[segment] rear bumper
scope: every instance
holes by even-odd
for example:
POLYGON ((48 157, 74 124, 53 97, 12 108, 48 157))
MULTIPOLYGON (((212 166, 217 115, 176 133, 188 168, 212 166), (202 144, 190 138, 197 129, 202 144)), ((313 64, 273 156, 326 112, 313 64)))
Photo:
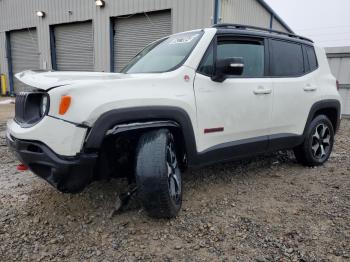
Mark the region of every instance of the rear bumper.
POLYGON ((18 139, 7 133, 7 144, 20 161, 24 164, 28 166, 31 171, 40 177, 44 179, 61 192, 70 193, 76 193, 81 191, 91 182, 93 177, 95 164, 97 159, 97 154, 80 154, 74 157, 62 157, 53 152, 49 147, 42 143, 38 142, 18 139))

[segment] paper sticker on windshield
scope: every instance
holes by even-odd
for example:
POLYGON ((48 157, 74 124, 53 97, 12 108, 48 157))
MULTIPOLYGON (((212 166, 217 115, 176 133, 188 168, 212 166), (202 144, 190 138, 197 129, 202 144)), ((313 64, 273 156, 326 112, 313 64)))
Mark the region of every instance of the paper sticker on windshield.
POLYGON ((199 36, 199 34, 194 34, 196 35, 180 36, 179 37, 172 39, 174 40, 171 40, 169 44, 171 45, 176 44, 184 44, 189 43, 191 42, 199 36))

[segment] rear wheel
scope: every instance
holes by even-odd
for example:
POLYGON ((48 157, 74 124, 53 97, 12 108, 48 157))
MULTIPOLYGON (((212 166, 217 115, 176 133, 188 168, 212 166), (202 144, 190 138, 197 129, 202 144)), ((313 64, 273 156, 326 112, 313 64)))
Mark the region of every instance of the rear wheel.
POLYGON ((334 130, 332 124, 328 118, 324 115, 319 115, 311 122, 306 131, 306 135, 303 144, 295 148, 294 151, 296 158, 299 162, 307 166, 316 166, 321 165, 327 161, 332 151, 334 140, 334 130))
POLYGON ((158 218, 171 218, 176 216, 181 208, 182 198, 182 187, 181 172, 178 163, 178 159, 175 147, 174 138, 168 129, 162 129, 149 132, 142 135, 139 141, 136 154, 136 180, 142 204, 149 215, 158 218))

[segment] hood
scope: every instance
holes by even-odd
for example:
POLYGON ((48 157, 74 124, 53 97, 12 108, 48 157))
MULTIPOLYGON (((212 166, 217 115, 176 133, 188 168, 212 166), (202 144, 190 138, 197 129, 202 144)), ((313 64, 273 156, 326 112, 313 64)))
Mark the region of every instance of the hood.
POLYGON ((57 87, 61 86, 70 85, 83 81, 87 81, 91 83, 93 81, 114 80, 118 79, 122 79, 135 78, 135 75, 116 73, 87 72, 75 72, 41 71, 29 71, 31 70, 15 74, 16 78, 27 85, 40 89, 44 90, 48 90, 57 87))

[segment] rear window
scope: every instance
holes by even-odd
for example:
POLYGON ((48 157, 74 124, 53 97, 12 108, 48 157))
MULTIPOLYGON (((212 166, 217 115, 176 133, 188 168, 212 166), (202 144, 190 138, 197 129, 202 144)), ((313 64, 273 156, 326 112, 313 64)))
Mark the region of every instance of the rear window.
POLYGON ((317 69, 318 68, 318 64, 317 59, 315 52, 314 47, 310 46, 305 46, 306 54, 308 59, 309 67, 310 71, 313 71, 317 69))
POLYGON ((303 58, 302 45, 300 44, 285 41, 277 40, 270 40, 270 72, 271 76, 284 77, 288 77, 299 76, 305 73, 304 66, 304 62, 303 58))

